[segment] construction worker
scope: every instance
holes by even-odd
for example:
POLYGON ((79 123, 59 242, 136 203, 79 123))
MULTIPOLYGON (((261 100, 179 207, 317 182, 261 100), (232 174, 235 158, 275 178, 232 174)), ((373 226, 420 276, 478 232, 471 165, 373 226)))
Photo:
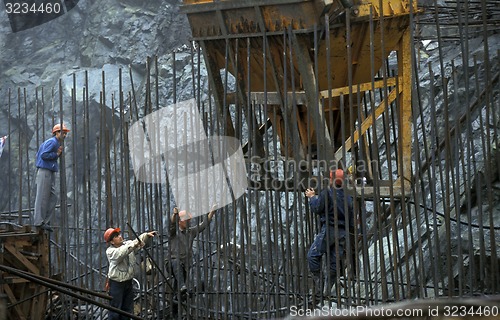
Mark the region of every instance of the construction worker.
POLYGON ((70 130, 63 124, 55 124, 52 130, 53 136, 41 144, 36 155, 36 165, 37 169, 36 180, 36 194, 34 212, 34 225, 40 231, 44 230, 49 231, 53 231, 49 224, 51 218, 54 212, 57 200, 57 196, 55 192, 55 174, 59 171, 58 160, 63 151, 62 143, 70 130))
POLYGON ((320 195, 315 195, 314 189, 306 189, 305 194, 309 199, 310 208, 312 213, 319 215, 321 224, 321 228, 308 252, 307 257, 309 269, 312 274, 316 291, 315 299, 317 304, 320 296, 318 292, 322 292, 321 261, 324 254, 329 252, 329 276, 328 283, 331 284, 335 283, 337 270, 337 258, 340 259, 344 256, 344 250, 347 234, 347 219, 349 219, 349 228, 353 227, 353 198, 345 194, 343 189, 344 177, 344 171, 340 169, 330 172, 329 187, 323 190, 320 195), (337 242, 339 255, 337 256, 336 243, 337 242))
MULTIPOLYGON (((120 228, 108 228, 104 234, 104 239, 108 245, 106 252, 109 264, 108 277, 106 285, 106 289, 112 298, 110 302, 111 306, 122 310, 129 313, 133 313, 133 297, 134 297, 132 281, 134 277, 134 269, 136 262, 135 253, 144 246, 148 239, 154 237, 157 233, 156 231, 146 232, 140 235, 138 239, 134 240, 124 240, 121 234, 120 228)), ((110 311, 108 315, 108 320, 128 319, 128 318, 115 312, 110 311)))
POLYGON ((190 227, 190 222, 192 218, 191 214, 185 210, 180 211, 174 207, 169 230, 170 232, 169 242, 170 252, 169 270, 174 277, 174 290, 180 290, 181 295, 188 290, 187 277, 191 266, 192 254, 192 248, 195 237, 207 227, 215 213, 215 205, 203 221, 197 225, 190 227))

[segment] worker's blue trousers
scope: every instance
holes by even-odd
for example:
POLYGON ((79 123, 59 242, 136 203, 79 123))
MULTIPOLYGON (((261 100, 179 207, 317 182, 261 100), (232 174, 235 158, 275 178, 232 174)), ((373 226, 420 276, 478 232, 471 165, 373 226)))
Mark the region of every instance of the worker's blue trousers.
POLYGON ((308 252, 307 256, 309 269, 312 274, 319 275, 321 267, 322 256, 329 251, 329 254, 327 263, 330 269, 330 274, 336 274, 337 258, 337 254, 335 242, 338 241, 338 259, 340 260, 344 255, 344 249, 346 234, 346 230, 339 226, 338 229, 338 235, 336 236, 334 226, 328 226, 328 235, 327 232, 327 225, 323 224, 320 231, 317 235, 308 252))

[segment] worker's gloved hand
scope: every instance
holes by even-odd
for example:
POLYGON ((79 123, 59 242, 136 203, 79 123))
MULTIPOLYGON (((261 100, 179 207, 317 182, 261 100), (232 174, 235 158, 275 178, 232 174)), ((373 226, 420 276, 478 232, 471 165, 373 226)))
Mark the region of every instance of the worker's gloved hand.
POLYGON ((173 212, 171 218, 171 222, 175 222, 176 217, 179 213, 179 211, 177 207, 174 207, 173 212))
POLYGON ((208 219, 211 220, 214 215, 216 211, 216 209, 218 206, 218 204, 214 204, 211 209, 211 210, 208 215, 208 219))
POLYGON ((314 196, 315 196, 315 192, 314 189, 308 188, 305 192, 306 197, 310 198, 314 196))
POLYGON ((159 233, 156 231, 151 231, 147 233, 149 237, 154 237, 159 233))

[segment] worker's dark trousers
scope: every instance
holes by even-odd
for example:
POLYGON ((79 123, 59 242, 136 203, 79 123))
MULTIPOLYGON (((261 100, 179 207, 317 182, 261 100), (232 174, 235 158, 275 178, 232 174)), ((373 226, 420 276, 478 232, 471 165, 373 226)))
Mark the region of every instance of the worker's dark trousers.
POLYGON ((316 237, 308 252, 307 257, 309 269, 313 275, 319 275, 321 270, 321 264, 322 256, 329 250, 329 260, 330 275, 336 274, 336 268, 337 258, 335 241, 338 241, 338 247, 339 259, 342 259, 344 252, 344 248, 346 233, 346 231, 339 226, 338 231, 338 236, 335 235, 335 229, 333 226, 329 226, 327 236, 327 228, 326 224, 323 224, 320 231, 316 237))
POLYGON ((174 277, 174 290, 182 289, 180 290, 186 290, 187 286, 186 287, 187 268, 185 264, 181 261, 177 259, 172 259, 171 262, 171 271, 174 277))
MULTIPOLYGON (((111 306, 122 310, 131 313, 133 312, 133 302, 134 294, 133 289, 132 280, 128 280, 123 282, 112 281, 110 278, 109 283, 109 293, 112 298, 110 302, 111 306)), ((110 311, 108 317, 109 320, 122 320, 129 319, 131 318, 110 311)))

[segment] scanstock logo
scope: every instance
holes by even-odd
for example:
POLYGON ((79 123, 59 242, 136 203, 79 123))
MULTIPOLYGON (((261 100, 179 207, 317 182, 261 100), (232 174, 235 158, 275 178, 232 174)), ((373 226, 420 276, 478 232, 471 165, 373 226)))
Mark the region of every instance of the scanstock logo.
POLYGON ((247 187, 247 174, 241 145, 238 139, 226 136, 217 136, 207 137, 204 126, 198 111, 196 101, 192 99, 165 107, 146 116, 132 125, 128 133, 131 157, 135 176, 139 181, 150 183, 168 183, 172 190, 177 206, 182 210, 186 210, 194 216, 200 215, 229 204, 243 195, 247 187))

